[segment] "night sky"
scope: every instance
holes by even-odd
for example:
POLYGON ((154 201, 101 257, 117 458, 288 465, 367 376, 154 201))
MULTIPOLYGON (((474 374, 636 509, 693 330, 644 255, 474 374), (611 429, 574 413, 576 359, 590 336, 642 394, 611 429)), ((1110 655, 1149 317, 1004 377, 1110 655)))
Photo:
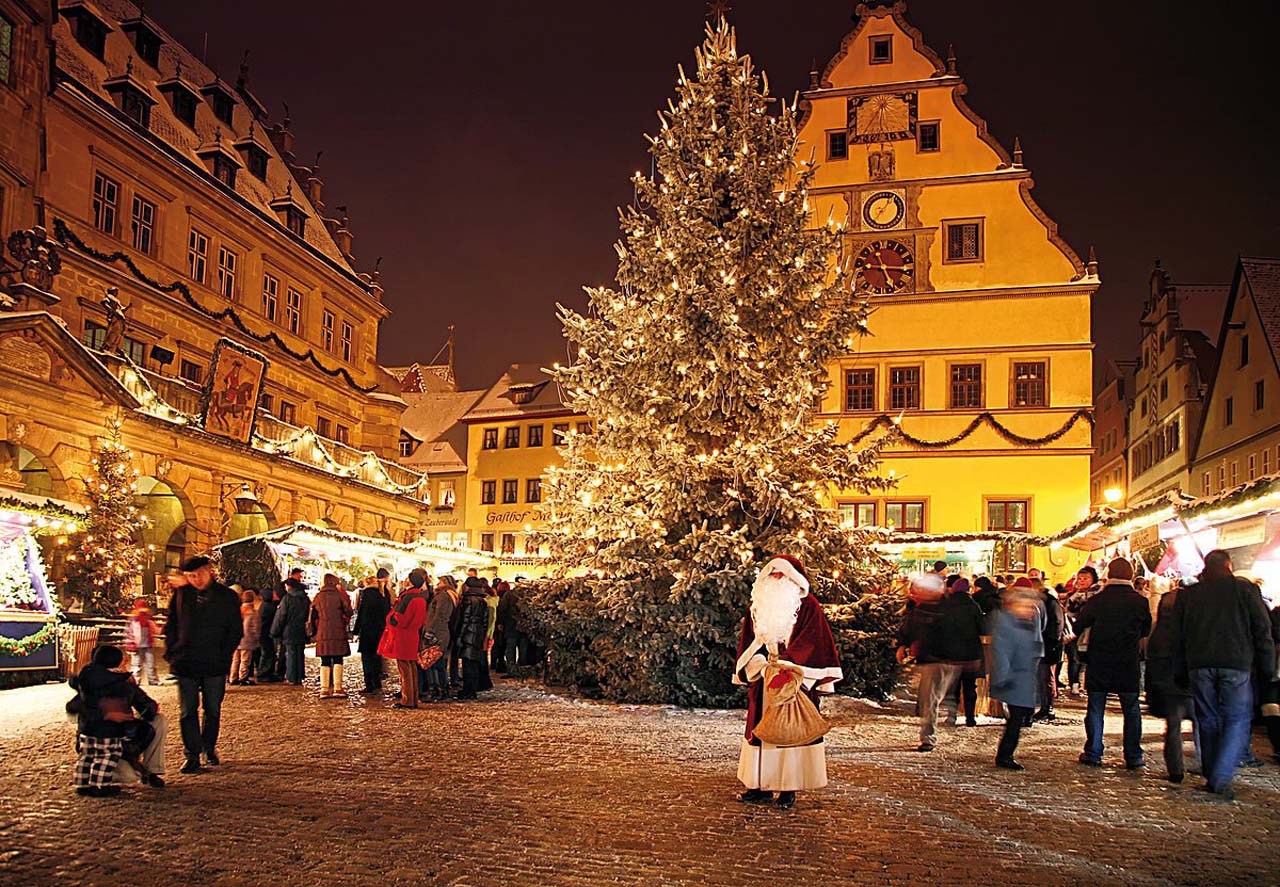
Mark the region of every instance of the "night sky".
MULTIPOLYGON (((566 353, 553 304, 583 305, 582 286, 613 281, 617 205, 630 200, 630 173, 646 166, 644 134, 657 128, 655 112, 673 93, 677 62, 690 67, 706 13, 703 0, 415 2, 384 0, 378 3, 149 0, 148 13, 198 55, 208 35, 208 61, 233 83, 243 51, 250 50, 250 87, 278 119, 282 101, 289 102, 302 163, 321 150, 326 203, 349 206, 358 267, 367 271, 383 255, 383 283, 393 316, 381 332, 380 360, 390 365, 430 359, 456 322, 460 383, 484 388, 511 361, 553 362, 566 353)), ((1276 15, 1270 3, 1081 2, 1057 4, 986 0, 911 0, 907 16, 941 55, 953 43, 972 106, 1006 148, 1020 135, 1039 201, 1082 257, 1095 245, 1103 279, 1092 317, 1099 358, 1130 358, 1136 350, 1138 316, 1153 258, 1160 255, 1178 282, 1226 282, 1238 254, 1280 256, 1280 176, 1276 169, 1276 15)), ((768 73, 776 93, 791 97, 815 62, 823 67, 852 25, 850 0, 739 0, 731 13, 740 44, 768 73)))

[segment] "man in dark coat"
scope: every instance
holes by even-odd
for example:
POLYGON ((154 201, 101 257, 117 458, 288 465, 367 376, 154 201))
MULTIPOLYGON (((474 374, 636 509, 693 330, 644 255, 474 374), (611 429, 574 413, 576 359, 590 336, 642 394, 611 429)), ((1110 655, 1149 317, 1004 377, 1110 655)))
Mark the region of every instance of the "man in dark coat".
MULTIPOLYGON (((952 707, 952 693, 965 671, 978 671, 982 668, 983 652, 981 637, 983 622, 983 612, 968 593, 968 584, 956 582, 940 600, 931 601, 921 596, 916 607, 909 612, 905 626, 899 637, 899 646, 910 651, 916 662, 919 674, 918 707, 921 718, 920 741, 917 751, 930 753, 936 745, 936 729, 938 706, 945 698, 952 707)), ((948 720, 954 722, 955 712, 950 710, 948 720)))
POLYGON ((173 594, 165 627, 166 653, 171 672, 178 677, 180 708, 180 727, 186 758, 182 773, 199 772, 201 752, 210 766, 220 763, 216 748, 220 725, 221 706, 232 658, 244 632, 239 599, 233 591, 216 580, 209 558, 196 556, 181 564, 181 574, 168 577, 173 594), (203 728, 200 721, 201 706, 204 714, 203 728))
POLYGON ((383 664, 378 649, 391 606, 390 592, 388 586, 390 574, 386 568, 380 568, 375 576, 366 580, 358 598, 353 632, 358 639, 364 680, 363 695, 375 695, 382 690, 383 664))
POLYGON ((1032 719, 1050 721, 1055 719, 1053 706, 1057 693, 1057 672, 1063 656, 1063 610, 1057 597, 1043 581, 1039 580, 1037 589, 1042 608, 1045 614, 1045 623, 1043 629, 1043 640, 1044 652, 1038 672, 1040 685, 1040 706, 1032 719))
POLYGON ((1123 713, 1123 748, 1127 769, 1141 769, 1145 764, 1141 743, 1141 712, 1139 698, 1140 670, 1140 642, 1151 630, 1152 621, 1148 602, 1132 585, 1133 565, 1125 558, 1116 558, 1108 565, 1108 578, 1103 588, 1084 603, 1076 620, 1076 632, 1090 631, 1085 684, 1087 694, 1086 743, 1078 762, 1087 766, 1101 767, 1105 705, 1110 694, 1118 695, 1123 713))
POLYGON ((277 591, 269 588, 264 590, 262 603, 259 614, 260 624, 263 628, 260 637, 260 656, 257 668, 257 680, 261 683, 273 683, 282 680, 276 673, 277 644, 270 636, 270 631, 279 602, 277 591))
POLYGON ((1269 616, 1256 585, 1234 575, 1230 555, 1217 549, 1205 556, 1205 567, 1199 581, 1180 592, 1174 607, 1176 640, 1174 646, 1174 678, 1192 691, 1199 728, 1202 769, 1210 791, 1230 798, 1233 774, 1249 743, 1253 709, 1252 672, 1270 676, 1275 672, 1275 654, 1269 616))
POLYGON ((463 588, 458 636, 456 640, 456 648, 461 659, 463 684, 459 699, 476 699, 479 690, 485 689, 482 684, 483 662, 488 653, 487 647, 489 616, 489 605, 486 601, 488 589, 481 580, 472 581, 473 577, 469 577, 463 588))
POLYGON ((1193 729, 1198 730, 1192 716, 1192 703, 1189 691, 1174 680, 1174 646, 1177 640, 1174 610, 1180 590, 1174 589, 1163 594, 1159 601, 1155 623, 1148 640, 1145 682, 1149 710, 1152 715, 1164 718, 1166 723, 1163 748, 1168 781, 1181 784, 1185 776, 1184 746, 1182 735, 1182 722, 1189 718, 1193 720, 1193 729))

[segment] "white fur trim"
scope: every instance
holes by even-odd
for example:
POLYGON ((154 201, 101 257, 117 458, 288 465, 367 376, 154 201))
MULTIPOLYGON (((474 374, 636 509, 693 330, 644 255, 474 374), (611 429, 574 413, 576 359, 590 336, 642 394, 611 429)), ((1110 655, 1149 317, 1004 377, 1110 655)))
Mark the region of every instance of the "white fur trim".
POLYGON ((767 562, 758 575, 757 580, 775 571, 781 572, 783 576, 800 588, 803 593, 807 593, 809 589, 809 583, 793 564, 784 558, 776 557, 767 562))

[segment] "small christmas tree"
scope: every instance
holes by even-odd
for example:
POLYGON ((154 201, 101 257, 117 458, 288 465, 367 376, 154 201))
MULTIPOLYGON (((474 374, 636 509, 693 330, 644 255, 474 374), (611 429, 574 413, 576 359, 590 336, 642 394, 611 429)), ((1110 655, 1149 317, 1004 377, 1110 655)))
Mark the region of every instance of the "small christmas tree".
POLYGON ((136 542, 147 524, 135 501, 137 471, 132 466, 132 454, 120 441, 120 424, 118 420, 113 422, 93 461, 95 476, 83 478, 90 507, 85 529, 72 539, 67 560, 67 585, 72 594, 81 601, 86 611, 105 616, 118 616, 137 591, 146 557, 145 549, 136 542))
POLYGON ((807 194, 815 169, 811 160, 797 159, 795 108, 772 109, 766 81, 736 49, 735 33, 722 19, 707 31, 692 78, 681 70, 676 100, 660 116, 662 129, 649 139, 656 176, 635 176, 636 204, 622 211, 617 288, 588 289, 590 314, 559 309, 574 360, 554 372, 570 407, 596 419, 591 435, 570 433, 563 449, 564 466, 549 475, 550 522, 541 537, 554 560, 602 573, 593 590, 603 606, 636 630, 634 641, 648 671, 670 673, 670 684, 652 694, 696 705, 725 701, 735 631, 752 575, 762 560, 779 551, 801 556, 815 573, 848 580, 883 568, 865 537, 844 527, 823 496, 837 489, 866 491, 888 485, 875 471, 882 440, 860 447, 838 444, 836 423, 815 424, 812 414, 827 385, 827 364, 849 351, 865 329, 868 307, 851 295, 845 265, 839 261, 840 224, 814 218, 807 194))

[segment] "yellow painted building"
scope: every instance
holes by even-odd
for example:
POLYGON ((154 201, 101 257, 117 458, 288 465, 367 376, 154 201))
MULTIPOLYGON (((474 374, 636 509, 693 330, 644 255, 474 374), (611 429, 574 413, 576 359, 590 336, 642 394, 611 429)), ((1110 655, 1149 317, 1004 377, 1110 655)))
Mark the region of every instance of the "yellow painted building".
POLYGON ((561 399, 557 385, 536 364, 513 364, 460 419, 467 427, 466 519, 471 545, 498 554, 501 561, 537 556, 537 552, 527 549, 525 540, 530 532, 541 528, 545 521, 543 478, 549 468, 562 464, 555 443, 564 435, 590 432, 591 424, 587 417, 570 410, 561 399))
MULTIPOLYGON (((835 56, 804 93, 799 157, 819 161, 811 202, 816 225, 834 219, 845 227, 844 249, 859 291, 871 297, 870 335, 835 366, 819 419, 839 421, 845 440, 900 417, 905 438, 888 449, 882 468, 899 482, 889 494, 873 497, 837 494, 836 499, 848 522, 936 534, 1015 530, 1048 535, 1082 518, 1089 506, 1092 365, 1090 301, 1099 284, 1095 262, 1082 262, 1031 197, 1032 179, 1018 146, 1008 153, 964 101, 966 87, 954 63, 931 50, 905 18, 905 4, 857 7, 857 23, 835 56)), ((1031 566, 1067 569, 1066 552, 996 546, 993 568, 1018 571, 1031 566)))

